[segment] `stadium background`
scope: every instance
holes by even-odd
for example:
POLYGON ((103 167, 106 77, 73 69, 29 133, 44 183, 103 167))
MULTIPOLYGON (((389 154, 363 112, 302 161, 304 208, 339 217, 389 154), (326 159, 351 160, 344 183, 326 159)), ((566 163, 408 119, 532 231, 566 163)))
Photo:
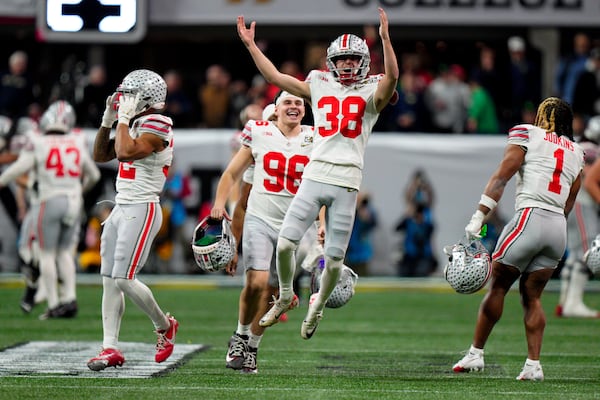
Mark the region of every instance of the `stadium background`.
MULTIPOLYGON (((361 33, 365 24, 377 24, 377 6, 385 7, 390 19, 390 32, 397 54, 413 50, 416 40, 433 47, 444 41, 448 57, 472 65, 477 59, 477 43, 484 42, 498 50, 499 63, 506 54, 506 39, 516 34, 526 39, 542 67, 542 96, 551 95, 554 71, 560 56, 571 51, 573 35, 583 30, 593 38, 600 38, 600 2, 593 0, 391 0, 216 0, 204 1, 182 0, 158 0, 136 1, 146 12, 139 22, 143 35, 139 40, 122 37, 115 41, 109 34, 87 31, 83 41, 81 33, 74 32, 59 39, 53 38, 39 11, 46 4, 55 5, 62 2, 26 0, 5 0, 0 5, 0 57, 5 61, 14 50, 23 50, 28 53, 38 81, 46 92, 60 78, 69 82, 73 59, 90 64, 101 62, 105 64, 112 80, 118 80, 133 68, 145 67, 160 71, 176 67, 186 76, 200 83, 207 67, 216 62, 227 67, 232 76, 250 81, 257 71, 238 38, 235 29, 235 17, 240 14, 258 22, 257 39, 268 41, 268 53, 275 63, 290 59, 303 63, 307 46, 312 43, 327 43, 342 32, 361 33)), ((376 253, 371 272, 384 275, 394 274, 394 248, 398 245, 391 229, 404 211, 402 192, 415 168, 424 167, 430 176, 437 193, 435 213, 437 223, 436 248, 441 258, 441 247, 454 241, 458 238, 489 175, 502 154, 504 137, 461 136, 387 133, 383 136, 373 136, 367 150, 364 189, 370 191, 381 222, 375 235, 376 253)), ((228 162, 228 141, 233 131, 195 131, 177 132, 188 144, 175 153, 179 163, 199 170, 218 171, 228 162)), ((0 265, 10 270, 15 258, 11 252, 16 236, 5 228, 1 236, 0 265)), ((514 189, 509 187, 501 205, 502 212, 510 213, 514 189)), ((0 225, 7 226, 5 215, 0 210, 0 225)), ((202 193, 208 193, 205 181, 202 193)))

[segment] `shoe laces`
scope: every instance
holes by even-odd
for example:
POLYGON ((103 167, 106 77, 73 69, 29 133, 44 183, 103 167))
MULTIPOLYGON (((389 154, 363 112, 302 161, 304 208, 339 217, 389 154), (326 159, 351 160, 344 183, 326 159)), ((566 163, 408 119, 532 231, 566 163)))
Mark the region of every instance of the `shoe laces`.
POLYGON ((170 344, 170 340, 166 337, 166 332, 167 334, 168 330, 163 331, 159 331, 157 330, 156 332, 157 336, 157 340, 156 349, 159 350, 163 350, 165 349, 167 344, 170 344))
POLYGON ((247 344, 245 340, 237 334, 236 333, 232 339, 232 345, 231 343, 229 354, 233 357, 239 357, 243 356, 246 352, 247 344))
POLYGON ((250 349, 246 354, 246 355, 244 359, 243 368, 255 370, 257 364, 256 360, 257 356, 257 349, 250 349))

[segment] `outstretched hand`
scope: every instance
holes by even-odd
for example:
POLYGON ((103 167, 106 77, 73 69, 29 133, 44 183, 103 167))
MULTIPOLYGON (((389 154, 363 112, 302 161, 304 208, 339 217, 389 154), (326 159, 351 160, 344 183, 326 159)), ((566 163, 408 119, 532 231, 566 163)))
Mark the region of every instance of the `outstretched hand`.
POLYGON ((383 8, 379 7, 379 9, 378 7, 380 19, 379 34, 382 40, 388 40, 390 39, 389 34, 389 27, 387 15, 383 8))
POLYGON ((254 42, 255 32, 255 28, 256 22, 252 21, 249 28, 247 28, 245 23, 244 16, 241 15, 237 17, 237 28, 238 34, 243 43, 248 47, 252 43, 254 42))

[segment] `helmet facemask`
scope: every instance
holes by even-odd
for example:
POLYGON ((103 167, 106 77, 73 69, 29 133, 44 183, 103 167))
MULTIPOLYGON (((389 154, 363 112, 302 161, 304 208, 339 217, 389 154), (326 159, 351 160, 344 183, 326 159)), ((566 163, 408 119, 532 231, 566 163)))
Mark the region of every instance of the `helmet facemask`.
POLYGON ((370 67, 370 54, 368 46, 364 40, 355 35, 349 34, 343 34, 332 42, 327 50, 326 64, 330 72, 332 72, 337 81, 344 84, 352 84, 360 81, 367 77, 370 67), (351 58, 355 58, 359 61, 357 68, 337 68, 336 63, 339 59, 351 58))
POLYGON ((218 271, 226 267, 231 261, 237 251, 237 247, 235 239, 231 231, 231 227, 229 221, 224 218, 220 221, 206 216, 195 228, 192 243, 192 248, 197 265, 202 269, 208 272, 213 272, 218 271))

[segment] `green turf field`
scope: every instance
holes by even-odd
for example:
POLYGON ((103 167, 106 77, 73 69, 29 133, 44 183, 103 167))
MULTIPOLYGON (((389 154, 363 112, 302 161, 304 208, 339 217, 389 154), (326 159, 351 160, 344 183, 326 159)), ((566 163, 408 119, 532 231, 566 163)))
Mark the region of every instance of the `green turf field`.
MULTIPOLYGON (((100 371, 95 379, 73 376, 5 376, 0 378, 0 399, 137 399, 409 399, 585 399, 600 398, 600 320, 559 319, 552 314, 558 295, 554 292, 546 293, 544 299, 548 320, 541 362, 547 379, 543 382, 520 382, 515 380, 526 358, 526 351, 521 312, 517 294, 513 292, 508 295, 504 316, 486 346, 486 369, 483 373, 455 374, 450 369, 470 343, 475 317, 482 294, 461 295, 445 290, 413 287, 379 290, 359 284, 357 293, 348 305, 339 309, 327 310, 315 336, 307 341, 299 337, 300 324, 305 312, 305 305, 289 313, 289 321, 270 328, 263 339, 259 353, 259 375, 247 376, 225 368, 226 343, 236 325, 239 287, 214 289, 192 286, 153 286, 154 294, 165 310, 173 313, 181 323, 177 341, 181 344, 203 344, 211 346, 207 351, 197 353, 179 367, 160 377, 142 379, 134 378, 124 379, 135 365, 127 363, 118 371, 124 378, 106 378, 100 371)), ((6 285, 0 287, 2 298, 0 306, 0 337, 3 348, 31 341, 93 342, 98 350, 102 339, 100 311, 101 287, 81 285, 78 290, 80 313, 76 319, 39 321, 40 306, 30 315, 24 315, 17 305, 23 289, 6 285)), ((150 321, 129 301, 121 332, 121 341, 153 344, 155 339, 150 321)), ((600 292, 586 295, 587 304, 600 309, 600 292)), ((81 369, 86 370, 87 356, 81 359, 81 369)))

